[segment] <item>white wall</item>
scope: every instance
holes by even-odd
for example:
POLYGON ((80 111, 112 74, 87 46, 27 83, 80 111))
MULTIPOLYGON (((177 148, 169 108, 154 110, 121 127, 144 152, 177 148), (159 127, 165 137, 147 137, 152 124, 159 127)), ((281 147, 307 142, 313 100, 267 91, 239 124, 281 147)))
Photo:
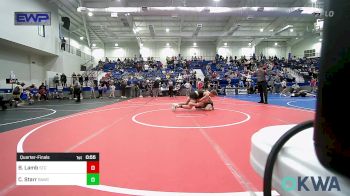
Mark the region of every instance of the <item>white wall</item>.
POLYGON ((17 79, 21 82, 23 82, 27 85, 34 83, 38 84, 47 80, 47 74, 50 70, 50 72, 61 73, 65 73, 68 77, 74 72, 76 73, 80 71, 80 66, 87 61, 80 57, 70 53, 61 51, 58 56, 54 55, 49 56, 41 54, 35 54, 34 51, 30 51, 30 48, 24 46, 20 47, 21 46, 14 47, 6 45, 0 45, 0 88, 11 88, 11 85, 7 85, 5 79, 10 77, 10 71, 14 71, 17 79))
POLYGON ((288 56, 287 51, 287 47, 285 42, 277 42, 278 44, 279 45, 275 46, 275 42, 262 42, 258 44, 255 49, 257 57, 258 55, 259 57, 261 53, 267 57, 272 56, 276 56, 279 58, 283 57, 287 58, 288 56))
POLYGON ((180 53, 179 52, 177 49, 177 45, 176 43, 168 42, 145 42, 143 47, 140 48, 140 53, 141 53, 143 57, 147 58, 148 57, 153 57, 156 59, 154 60, 159 60, 164 63, 165 63, 166 59, 167 56, 171 57, 172 56, 176 56, 180 53), (166 43, 169 43, 169 46, 166 45, 166 43))
POLYGON ((94 58, 95 64, 96 66, 98 62, 100 60, 104 61, 106 56, 105 57, 105 52, 104 48, 103 48, 99 46, 92 48, 92 53, 91 53, 94 58))
POLYGON ((182 56, 189 58, 193 57, 191 56, 195 56, 199 57, 202 56, 207 60, 211 60, 215 57, 216 53, 216 43, 214 42, 195 42, 197 43, 197 47, 195 47, 193 46, 193 42, 183 42, 181 46, 181 51, 182 56))
POLYGON ((317 36, 313 37, 306 38, 302 40, 293 46, 292 46, 291 50, 292 56, 300 57, 304 57, 304 51, 307 50, 315 49, 316 53, 316 57, 319 57, 321 53, 322 44, 319 40, 320 37, 315 37, 317 36))
POLYGON ((46 0, 2 0, 0 8, 0 26, 1 28, 0 33, 0 37, 7 40, 31 47, 47 52, 54 54, 57 54, 59 47, 59 29, 58 10, 56 6, 52 3, 50 3, 46 0), (14 12, 22 12, 20 11, 37 12, 51 12, 51 26, 45 26, 46 32, 45 31, 46 36, 42 37, 38 35, 38 26, 18 26, 14 25, 14 12))
POLYGON ((228 43, 228 45, 226 46, 222 46, 217 48, 217 53, 225 57, 228 56, 226 57, 233 56, 231 57, 237 56, 238 58, 242 56, 246 56, 246 58, 248 58, 252 57, 255 51, 255 49, 253 46, 251 47, 248 46, 248 43, 237 43, 231 42, 233 43, 228 43))
POLYGON ((72 54, 65 52, 61 52, 59 56, 57 57, 44 57, 44 61, 45 71, 49 71, 59 73, 64 73, 68 76, 70 76, 73 72, 78 73, 76 72, 80 72, 80 66, 85 63, 85 59, 82 58, 73 54, 72 54))
POLYGON ((133 58, 135 54, 136 55, 139 56, 140 53, 138 44, 135 42, 119 42, 118 45, 118 47, 115 46, 115 43, 111 43, 105 44, 105 56, 113 60, 119 58, 133 58))
POLYGON ((12 48, 0 46, 0 71, 1 69, 0 78, 0 88, 11 88, 11 85, 6 85, 6 78, 9 78, 11 71, 13 71, 19 81, 19 82, 23 82, 26 84, 36 83, 37 84, 41 82, 45 78, 45 74, 44 61, 43 57, 38 55, 30 54, 27 52, 12 48))

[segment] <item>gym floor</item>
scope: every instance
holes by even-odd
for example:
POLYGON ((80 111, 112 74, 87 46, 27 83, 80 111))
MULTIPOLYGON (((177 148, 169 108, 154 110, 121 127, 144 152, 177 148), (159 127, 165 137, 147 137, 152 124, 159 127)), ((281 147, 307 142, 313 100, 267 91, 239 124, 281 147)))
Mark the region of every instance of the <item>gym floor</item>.
POLYGON ((2 176, 8 176, 0 178, 0 194, 17 195, 72 195, 104 195, 108 194, 149 195, 261 195, 262 189, 262 179, 252 168, 249 161, 251 135, 265 127, 276 125, 294 124, 313 119, 315 114, 313 110, 315 99, 295 99, 272 96, 267 105, 257 103, 258 98, 253 96, 239 97, 234 98, 222 97, 214 98, 215 110, 210 112, 198 110, 191 111, 182 109, 172 112, 170 108, 171 103, 185 101, 185 97, 138 98, 127 100, 110 99, 94 100, 83 99, 80 104, 68 100, 60 101, 39 102, 33 105, 15 108, 0 112, 0 136, 2 163, 0 170, 2 176), (100 152, 100 186, 15 186, 16 152, 100 152), (302 105, 307 102, 311 105, 302 105))

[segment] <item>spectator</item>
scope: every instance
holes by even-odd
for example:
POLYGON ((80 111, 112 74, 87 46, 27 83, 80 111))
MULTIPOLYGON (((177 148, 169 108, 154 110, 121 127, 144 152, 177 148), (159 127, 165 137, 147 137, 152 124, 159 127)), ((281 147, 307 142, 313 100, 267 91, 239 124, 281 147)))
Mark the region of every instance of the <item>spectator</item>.
POLYGON ((75 84, 77 80, 77 74, 76 76, 75 72, 73 72, 72 77, 72 84, 75 84))
POLYGON ((315 91, 316 93, 317 87, 317 79, 316 78, 312 78, 310 82, 310 86, 311 86, 313 94, 315 91))
POLYGON ((81 87, 83 85, 83 81, 84 79, 82 75, 78 73, 77 78, 78 76, 78 80, 80 84, 81 87))
POLYGON ((95 91, 95 87, 96 87, 94 82, 92 81, 89 82, 90 91, 91 95, 90 93, 90 98, 96 98, 95 91))
POLYGON ((153 84, 153 90, 152 88, 153 97, 158 97, 159 93, 159 88, 160 86, 159 81, 160 80, 156 79, 153 84))
POLYGON ((74 94, 77 99, 76 102, 80 102, 81 100, 81 86, 79 82, 76 82, 74 85, 74 94))
POLYGON ((62 37, 61 42, 61 50, 65 51, 66 43, 66 41, 64 37, 62 37))
POLYGON ((126 91, 127 81, 123 80, 121 82, 121 92, 122 90, 121 95, 122 93, 121 98, 127 98, 126 95, 126 91))
POLYGON ((39 96, 40 94, 39 100, 43 100, 41 99, 47 100, 48 99, 47 96, 47 89, 44 83, 42 83, 39 87, 39 96))
POLYGON ((57 72, 53 79, 53 80, 54 83, 56 90, 59 84, 60 77, 59 76, 57 72))
POLYGON ((63 72, 61 76, 60 75, 60 80, 63 87, 67 87, 67 83, 66 85, 67 81, 67 78, 65 74, 63 72))
POLYGON ((17 107, 17 106, 20 101, 20 96, 23 91, 23 86, 26 84, 22 83, 17 83, 17 84, 13 90, 12 94, 13 94, 14 99, 15 103, 15 107, 17 107))
POLYGON ((110 93, 109 97, 111 98, 115 98, 115 90, 116 88, 114 84, 111 84, 110 89, 110 93))
POLYGON ((84 82, 85 84, 83 85, 88 86, 89 76, 88 77, 87 73, 85 73, 84 78, 84 82))
POLYGON ((172 97, 173 97, 174 93, 173 91, 174 89, 173 81, 171 80, 170 79, 168 83, 169 91, 169 96, 172 97))
POLYGON ((256 73, 257 77, 257 82, 258 90, 260 94, 260 101, 257 103, 261 103, 268 104, 267 97, 267 84, 266 77, 267 73, 266 71, 266 67, 262 65, 260 65, 260 66, 256 73))
POLYGON ((189 96, 191 92, 192 86, 189 82, 190 81, 186 81, 185 86, 184 84, 186 91, 186 96, 189 96))
POLYGON ((103 85, 101 82, 99 86, 98 85, 98 90, 99 94, 98 98, 103 98, 103 85))

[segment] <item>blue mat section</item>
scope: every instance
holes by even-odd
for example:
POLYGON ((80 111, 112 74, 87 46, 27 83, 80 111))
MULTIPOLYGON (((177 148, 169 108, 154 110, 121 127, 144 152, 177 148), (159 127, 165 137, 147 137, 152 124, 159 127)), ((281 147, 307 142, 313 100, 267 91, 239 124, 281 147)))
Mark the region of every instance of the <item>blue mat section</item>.
MULTIPOLYGON (((316 97, 287 97, 274 94, 269 94, 268 96, 268 100, 269 104, 296 108, 308 110, 315 110, 316 108, 316 97)), ((256 102, 260 101, 260 96, 256 94, 252 95, 244 95, 224 96, 227 98, 231 98, 248 101, 256 102)))

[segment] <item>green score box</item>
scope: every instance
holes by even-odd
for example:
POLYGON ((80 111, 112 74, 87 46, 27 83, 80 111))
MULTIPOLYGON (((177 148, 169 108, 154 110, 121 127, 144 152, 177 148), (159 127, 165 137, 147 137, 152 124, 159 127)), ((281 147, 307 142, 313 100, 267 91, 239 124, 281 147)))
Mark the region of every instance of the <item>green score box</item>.
POLYGON ((87 185, 99 185, 100 183, 99 174, 87 174, 87 185))

